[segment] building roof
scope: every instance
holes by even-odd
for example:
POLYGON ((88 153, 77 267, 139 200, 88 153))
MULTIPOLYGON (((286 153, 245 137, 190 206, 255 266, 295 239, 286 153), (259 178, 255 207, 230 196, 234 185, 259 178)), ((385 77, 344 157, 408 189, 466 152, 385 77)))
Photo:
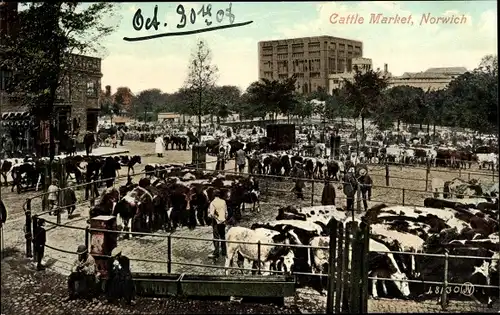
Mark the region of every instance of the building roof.
POLYGON ((441 73, 425 72, 411 73, 405 72, 402 76, 395 78, 398 79, 444 79, 449 78, 449 75, 446 75, 441 73))
POLYGON ((453 75, 454 74, 462 74, 468 71, 467 70, 465 67, 442 67, 440 68, 430 68, 425 71, 427 73, 437 73, 453 75))
POLYGON ((113 118, 113 122, 116 123, 126 123, 130 121, 131 120, 127 117, 121 116, 117 116, 113 118))
POLYGON ((179 114, 166 112, 167 113, 158 113, 158 119, 172 119, 179 118, 180 116, 179 114))

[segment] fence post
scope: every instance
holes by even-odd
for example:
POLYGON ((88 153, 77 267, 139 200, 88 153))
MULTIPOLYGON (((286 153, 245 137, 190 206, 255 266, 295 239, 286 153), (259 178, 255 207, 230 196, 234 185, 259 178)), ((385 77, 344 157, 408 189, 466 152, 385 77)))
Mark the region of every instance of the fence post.
POLYGON ((495 179, 495 170, 496 172, 495 164, 492 164, 492 180, 494 183, 495 179))
POLYGON ((258 248, 257 247, 258 253, 258 275, 261 275, 261 258, 260 260, 261 256, 261 244, 260 239, 257 244, 258 248))
POLYGON ((33 235, 32 239, 33 249, 33 254, 32 256, 35 261, 36 261, 38 253, 37 252, 36 239, 36 235, 38 227, 38 219, 37 215, 33 215, 32 218, 32 227, 33 235))
POLYGON ((89 253, 91 252, 91 249, 89 248, 90 244, 90 228, 88 224, 87 225, 85 229, 85 246, 86 246, 89 253))
POLYGON ((167 238, 167 271, 170 275, 171 271, 171 239, 171 235, 169 234, 167 238))
POLYGON ((469 171, 468 174, 468 179, 470 182, 471 175, 469 171))
POLYGON ((405 188, 402 188, 402 204, 404 207, 405 203, 405 188))
POLYGON ((314 186, 315 182, 313 178, 312 182, 311 191, 312 189, 311 196, 311 206, 314 206, 314 198, 315 188, 315 184, 314 186))
MULTIPOLYGON (((58 196, 58 202, 57 206, 55 210, 56 214, 56 222, 57 224, 61 224, 61 205, 63 205, 64 191, 60 188, 59 187, 57 198, 58 196)), ((64 177, 64 174, 63 175, 64 177)))
POLYGON ((334 219, 331 220, 334 220, 332 225, 330 228, 330 232, 329 255, 328 283, 327 287, 328 289, 327 298, 327 306, 326 313, 330 315, 334 313, 334 298, 336 282, 335 279, 335 272, 336 268, 335 264, 337 259, 336 255, 337 255, 336 247, 337 243, 338 221, 334 219))
POLYGON ((449 253, 445 252, 444 272, 444 278, 442 290, 441 302, 441 306, 444 311, 447 307, 447 292, 446 292, 448 284, 448 254, 449 253))
POLYGON ((389 186, 389 166, 387 162, 386 161, 385 168, 385 174, 386 182, 386 186, 389 186))
POLYGON ((428 183, 430 172, 430 163, 429 159, 427 159, 426 172, 425 187, 425 191, 428 191, 428 183))
POLYGON ((32 252, 32 243, 33 237, 31 211, 31 199, 27 198, 26 200, 25 223, 25 229, 26 249, 26 257, 30 258, 33 257, 32 252))
POLYGON ((461 167, 460 165, 458 172, 459 170, 459 178, 461 178, 461 167))
MULTIPOLYGON (((358 213, 361 212, 361 198, 362 200, 361 187, 359 181, 357 181, 357 196, 356 209, 358 213)), ((354 221, 354 214, 353 216, 353 223, 354 221)))
POLYGON ((90 203, 90 206, 93 207, 94 207, 95 203, 95 187, 96 189, 95 185, 96 185, 93 179, 91 182, 90 203))

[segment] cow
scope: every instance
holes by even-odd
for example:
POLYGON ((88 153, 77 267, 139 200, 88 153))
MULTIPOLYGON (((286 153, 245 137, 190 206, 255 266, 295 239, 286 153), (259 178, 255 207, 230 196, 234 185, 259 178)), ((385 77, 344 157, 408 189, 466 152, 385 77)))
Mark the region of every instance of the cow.
MULTIPOLYGON (((116 188, 112 187, 106 189, 101 196, 97 203, 94 207, 90 209, 89 214, 90 218, 92 218, 101 215, 112 215, 115 206, 117 202, 120 198, 120 192, 116 188)), ((125 195, 128 191, 123 194, 125 195)))
MULTIPOLYGON (((11 172, 12 165, 13 167, 13 162, 10 160, 1 160, 0 163, 0 174, 3 178, 4 180, 5 186, 8 186, 7 175, 10 170, 11 172)), ((2 183, 0 177, 0 187, 2 183)))
MULTIPOLYGON (((229 269, 232 265, 233 259, 237 252, 250 261, 259 262, 263 265, 263 269, 268 273, 271 263, 276 263, 280 257, 286 256, 290 251, 290 247, 286 246, 290 243, 291 236, 287 233, 281 233, 264 229, 258 229, 254 230, 243 227, 233 227, 228 230, 226 237, 228 241, 227 246, 227 255, 225 263, 226 275, 229 275, 229 269), (281 244, 283 245, 269 246, 261 246, 260 253, 260 258, 258 251, 258 242, 266 244, 281 244), (247 243, 234 243, 230 241, 245 242, 247 243)), ((290 259, 284 264, 288 266, 288 270, 292 270, 293 259, 290 259)))
MULTIPOLYGON (((123 231, 146 231, 150 230, 154 208, 153 201, 153 196, 145 189, 138 186, 121 198, 116 204, 113 210, 113 215, 121 218, 123 225, 123 231)), ((125 238, 129 238, 129 234, 125 234, 125 238)))
POLYGON ((373 299, 378 299, 379 297, 377 286, 377 282, 381 281, 384 294, 389 294, 386 286, 386 280, 378 280, 378 278, 391 279, 394 283, 396 287, 403 297, 407 298, 410 294, 408 279, 405 273, 402 273, 394 257, 386 246, 376 240, 370 239, 369 244, 370 251, 368 256, 369 266, 369 276, 372 277, 372 286, 371 291, 373 299))

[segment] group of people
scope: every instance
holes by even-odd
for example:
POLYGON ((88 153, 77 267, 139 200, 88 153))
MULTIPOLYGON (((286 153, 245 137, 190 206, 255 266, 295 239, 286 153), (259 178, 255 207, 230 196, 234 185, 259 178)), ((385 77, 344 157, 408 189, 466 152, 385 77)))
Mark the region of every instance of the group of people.
MULTIPOLYGON (((105 281, 104 289, 108 303, 113 303, 123 298, 129 305, 135 304, 134 298, 135 293, 129 258, 122 254, 121 248, 117 247, 112 251, 111 256, 107 262, 107 276, 103 276, 97 267, 94 257, 89 253, 88 249, 84 244, 77 247, 77 258, 72 265, 70 274, 67 282, 69 295, 67 300, 73 300, 79 298, 83 298, 91 301, 98 296, 101 291, 100 287, 101 281, 105 281)), ((46 239, 45 219, 38 219, 37 225, 38 225, 34 238, 34 249, 35 259, 37 263, 37 270, 41 271, 45 269, 42 263, 46 239)))
MULTIPOLYGON (((363 203, 364 209, 366 212, 368 208, 368 203, 371 199, 371 189, 373 185, 373 181, 369 175, 366 167, 359 168, 357 175, 354 165, 346 164, 347 171, 342 179, 343 191, 346 197, 346 211, 354 211, 354 202, 356 193, 359 189, 363 203)), ((296 178, 294 186, 291 191, 295 192, 297 199, 305 200, 303 190, 305 187, 305 172, 301 163, 297 161, 292 172, 292 177, 296 178)), ((335 205, 336 193, 335 188, 327 178, 324 184, 322 195, 322 205, 335 205)))

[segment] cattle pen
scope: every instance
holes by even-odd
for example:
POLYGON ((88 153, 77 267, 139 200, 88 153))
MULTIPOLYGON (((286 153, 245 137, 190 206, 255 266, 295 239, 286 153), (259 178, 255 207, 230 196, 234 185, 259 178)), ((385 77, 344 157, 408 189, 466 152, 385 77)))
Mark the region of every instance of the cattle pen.
MULTIPOLYGON (((211 263, 199 263, 187 262, 201 260, 183 256, 182 252, 188 250, 181 245, 187 242, 213 242, 205 228, 204 237, 189 236, 191 231, 184 231, 173 233, 146 233, 132 232, 135 239, 118 241, 131 249, 126 253, 132 261, 132 267, 139 279, 147 278, 144 274, 160 273, 165 281, 165 274, 171 274, 177 286, 184 279, 198 275, 207 275, 206 269, 216 271, 207 273, 215 277, 208 280, 202 277, 196 281, 214 284, 215 279, 222 281, 223 270, 228 268, 211 263), (134 251, 140 247, 156 247, 155 251, 150 253, 138 253, 141 258, 134 255, 134 251), (176 256, 182 257, 184 261, 177 261, 176 256), (167 259, 158 259, 159 255, 167 259), (160 243, 153 239, 161 239, 160 243)), ((368 254, 369 249, 361 242, 367 239, 361 236, 355 242, 351 240, 357 232, 368 231, 369 227, 360 228, 361 224, 354 227, 346 225, 338 229, 346 228, 344 232, 332 233, 331 238, 338 237, 329 247, 313 247, 317 250, 326 250, 334 254, 330 256, 330 266, 337 266, 327 274, 294 272, 292 276, 324 277, 328 279, 328 298, 324 306, 328 313, 339 310, 352 303, 354 308, 346 310, 364 312, 369 311, 368 294, 368 280, 376 280, 369 276, 359 256, 349 247, 360 249, 360 253, 368 254), (363 285, 359 291, 347 284, 356 283, 354 279, 359 279, 363 285), (339 255, 343 250, 350 254, 339 255), (352 300, 343 300, 348 295, 352 300), (336 247, 332 244, 344 244, 336 247)), ((426 196, 431 196, 432 192, 427 190, 429 178, 404 178, 396 175, 397 169, 392 168, 396 176, 390 176, 390 166, 370 166, 370 175, 375 176, 373 190, 384 189, 389 193, 377 193, 376 198, 372 198, 370 205, 381 203, 399 205, 422 206, 421 200, 426 196), (408 180, 425 183, 425 189, 420 190, 389 186, 388 177, 395 183, 408 180), (385 185, 378 183, 377 177, 385 180, 385 185)), ((283 201, 288 199, 301 207, 315 206, 320 203, 321 194, 315 193, 325 180, 306 179, 307 183, 305 194, 311 199, 301 203, 294 200, 289 189, 276 189, 290 184, 296 178, 290 177, 253 174, 261 183, 261 203, 265 209, 259 213, 243 214, 255 216, 262 220, 269 220, 266 216, 279 206, 284 206, 283 201)), ((441 308, 455 311, 460 309, 455 306, 448 308, 449 300, 456 298, 458 293, 474 302, 473 291, 482 288, 498 289, 498 287, 471 283, 453 283, 450 279, 449 261, 459 259, 486 259, 484 257, 406 252, 386 252, 388 253, 418 256, 436 257, 444 261, 443 274, 440 281, 416 280, 406 279, 406 283, 413 283, 427 286, 424 291, 430 290, 440 295, 441 308)), ((93 228, 81 221, 87 216, 74 220, 62 220, 59 210, 56 222, 46 220, 54 233, 50 236, 46 246, 63 265, 68 264, 68 258, 77 253, 55 244, 58 238, 65 238, 73 243, 69 246, 76 247, 77 243, 91 244, 91 235, 97 233, 123 234, 124 232, 93 228)), ((42 209, 32 209, 33 201, 38 198, 42 199, 45 193, 27 199, 25 205, 26 223, 25 227, 26 255, 32 257, 32 236, 37 226, 37 220, 47 214, 44 202, 37 203, 42 209)), ((269 278, 270 284, 274 281, 284 288, 290 285, 290 279, 284 276, 280 278, 269 278)), ((361 200, 358 195, 356 212, 353 212, 353 217, 361 212, 361 200)), ((77 204, 77 206, 92 206, 95 202, 95 198, 91 197, 90 201, 77 204)), ((282 244, 256 243, 260 253, 260 246, 282 246, 282 244)), ((472 176, 485 176, 484 172, 467 172, 472 176)), ((289 289, 283 289, 281 294, 285 296, 290 295, 289 289)), ((230 171, 225 171, 225 175, 242 176, 230 171)), ((286 246, 312 248, 308 245, 290 245, 286 246)), ((233 282, 240 284, 247 280, 238 279, 233 282)), ((77 185, 62 189, 78 189, 77 185)), ((141 285, 155 287, 138 280, 141 285)), ((336 200, 344 200, 346 197, 337 196, 336 200)), ((378 277, 378 281, 393 280, 378 277)), ((263 271, 258 269, 253 271, 259 274, 263 271)), ((144 172, 136 175, 149 175, 144 172)), ((247 272, 253 269, 242 268, 247 272)), ((445 176, 450 177, 446 172, 442 172, 445 176)), ((205 254, 198 252, 198 257, 205 254)))

